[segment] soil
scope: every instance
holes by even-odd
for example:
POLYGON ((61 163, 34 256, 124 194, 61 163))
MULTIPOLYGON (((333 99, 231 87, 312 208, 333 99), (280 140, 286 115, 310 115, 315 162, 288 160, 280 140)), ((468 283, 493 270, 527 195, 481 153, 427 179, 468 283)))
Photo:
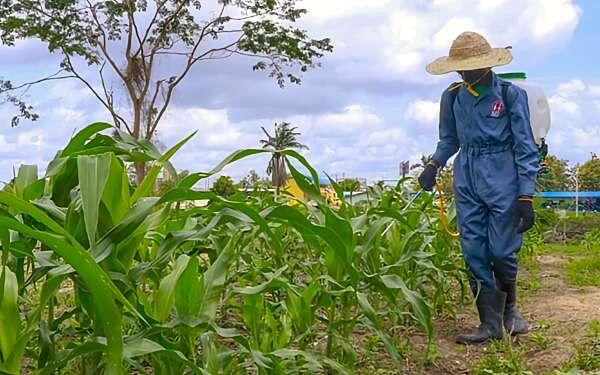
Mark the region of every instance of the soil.
MULTIPOLYGON (((571 257, 558 254, 551 254, 537 257, 538 269, 530 274, 522 273, 521 280, 535 277, 541 285, 534 293, 522 293, 519 303, 522 314, 529 323, 530 333, 513 339, 513 343, 518 349, 528 370, 535 374, 546 373, 559 369, 561 365, 571 360, 575 354, 574 346, 581 343, 586 339, 585 335, 589 322, 593 320, 600 320, 600 288, 579 288, 568 285, 561 275, 561 268, 571 257), (550 341, 548 347, 543 349, 532 340, 533 335, 543 336, 550 341)), ((454 343, 453 339, 458 333, 471 330, 477 326, 478 320, 474 305, 469 305, 462 308, 454 318, 441 318, 434 321, 435 333, 435 342, 438 347, 438 357, 428 366, 408 370, 406 374, 429 374, 433 375, 450 374, 469 374, 474 366, 490 349, 490 344, 463 346, 454 343)), ((415 336, 415 341, 420 342, 419 338, 415 336)))

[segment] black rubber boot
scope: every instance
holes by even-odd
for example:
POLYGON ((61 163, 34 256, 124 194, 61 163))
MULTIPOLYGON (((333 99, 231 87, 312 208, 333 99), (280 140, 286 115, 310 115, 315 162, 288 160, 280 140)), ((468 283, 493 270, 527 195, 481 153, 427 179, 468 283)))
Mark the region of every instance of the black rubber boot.
POLYGON ((506 293, 499 290, 494 290, 487 288, 483 288, 480 292, 476 302, 477 307, 481 324, 473 333, 460 335, 456 337, 455 342, 461 344, 472 344, 481 343, 490 340, 501 340, 503 337, 503 315, 506 298, 506 293))
POLYGON ((528 331, 528 326, 524 319, 518 310, 516 303, 516 283, 500 283, 499 284, 500 289, 507 294, 503 316, 504 326, 507 331, 513 336, 517 335, 526 334, 528 331))

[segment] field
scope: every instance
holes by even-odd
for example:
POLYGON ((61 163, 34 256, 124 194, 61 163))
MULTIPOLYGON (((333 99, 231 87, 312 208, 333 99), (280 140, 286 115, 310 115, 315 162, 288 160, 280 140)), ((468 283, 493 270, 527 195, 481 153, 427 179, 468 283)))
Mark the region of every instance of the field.
POLYGON ((13 180, 0 193, 2 259, 0 321, 0 373, 93 374, 312 374, 316 373, 363 374, 426 373, 523 374, 575 369, 591 370, 600 368, 600 294, 593 287, 600 283, 598 248, 594 235, 586 235, 581 246, 544 245, 541 224, 530 234, 522 254, 521 306, 533 329, 526 338, 470 348, 451 345, 452 335, 476 324, 457 239, 445 234, 430 194, 414 195, 400 188, 370 187, 370 199, 353 205, 346 202, 339 186, 331 180, 342 205, 330 206, 321 196, 315 171, 298 152, 283 150, 289 172, 311 202, 297 200, 282 191, 275 194, 258 190, 251 194, 240 193, 228 198, 191 189, 199 181, 217 173, 229 164, 266 150, 244 150, 235 152, 212 171, 193 173, 177 181, 173 188, 160 197, 153 192, 159 170, 173 170, 169 160, 190 137, 161 155, 150 142, 138 141, 122 133, 104 135, 109 125, 97 122, 82 130, 60 151, 41 176, 36 166, 22 166, 13 180), (140 186, 131 185, 126 166, 143 160, 151 166, 140 186), (310 180, 296 168, 300 165, 314 177, 310 180), (192 204, 207 199, 207 207, 192 204))

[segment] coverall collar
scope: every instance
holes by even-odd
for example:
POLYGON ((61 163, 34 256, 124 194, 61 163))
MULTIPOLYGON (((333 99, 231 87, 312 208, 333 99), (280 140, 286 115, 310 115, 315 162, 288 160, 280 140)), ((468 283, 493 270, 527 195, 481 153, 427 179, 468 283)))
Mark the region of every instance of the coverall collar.
POLYGON ((475 104, 479 103, 481 100, 490 94, 490 92, 494 92, 498 89, 500 84, 499 79, 496 74, 492 71, 490 71, 491 77, 491 81, 490 85, 482 94, 477 97, 475 97, 475 104))

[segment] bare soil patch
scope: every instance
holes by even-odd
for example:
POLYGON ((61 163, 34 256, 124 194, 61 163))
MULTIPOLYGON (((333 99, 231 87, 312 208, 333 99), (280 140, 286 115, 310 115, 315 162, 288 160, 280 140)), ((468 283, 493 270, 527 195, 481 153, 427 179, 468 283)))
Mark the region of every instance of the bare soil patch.
MULTIPOLYGON (((513 339, 514 346, 521 352, 527 368, 535 374, 548 372, 559 368, 573 357, 575 352, 574 345, 584 341, 584 333, 590 321, 600 319, 600 288, 576 288, 569 285, 561 276, 561 269, 572 257, 560 254, 547 254, 536 258, 539 268, 536 272, 522 273, 523 283, 529 278, 534 277, 540 282, 542 288, 531 294, 526 294, 519 302, 522 313, 530 325, 530 334, 513 339), (542 336, 548 340, 548 348, 541 348, 534 340, 535 336, 542 336)), ((469 330, 477 326, 478 320, 474 305, 467 305, 462 308, 455 318, 443 318, 435 320, 435 341, 438 346, 439 356, 435 362, 421 369, 414 368, 407 371, 408 374, 469 374, 474 366, 490 349, 490 344, 476 345, 467 347, 454 344, 453 339, 456 334, 469 330)))

